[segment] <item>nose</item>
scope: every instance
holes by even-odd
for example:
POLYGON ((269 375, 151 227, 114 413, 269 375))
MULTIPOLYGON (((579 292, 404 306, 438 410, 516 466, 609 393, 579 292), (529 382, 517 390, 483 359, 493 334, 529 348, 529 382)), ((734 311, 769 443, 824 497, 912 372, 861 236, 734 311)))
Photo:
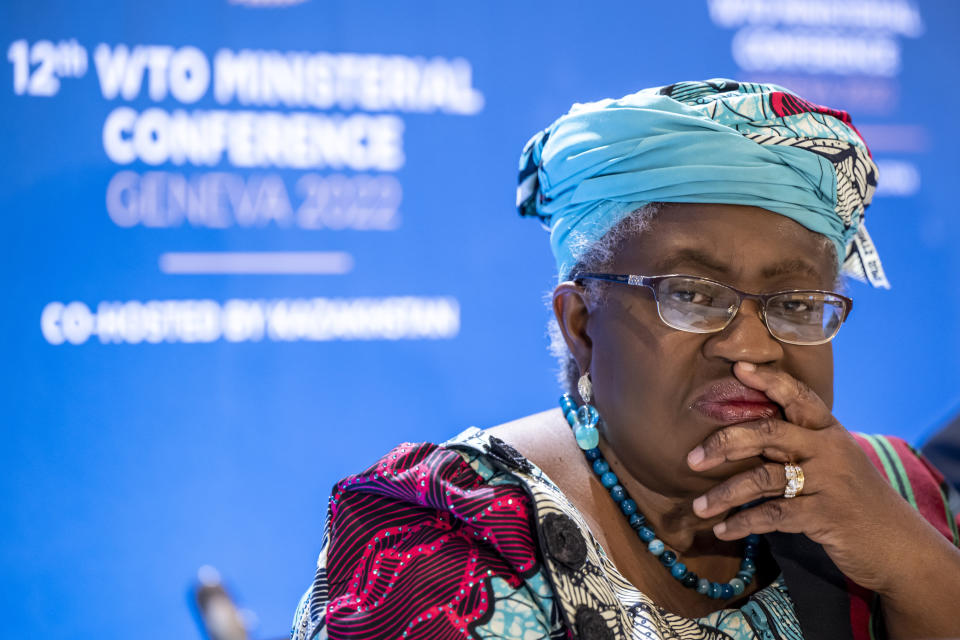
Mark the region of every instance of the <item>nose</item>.
POLYGON ((711 358, 720 358, 731 362, 744 361, 756 364, 765 364, 775 362, 784 356, 783 345, 772 337, 761 317, 761 308, 757 300, 744 300, 732 321, 724 330, 710 336, 703 345, 704 355, 711 358))

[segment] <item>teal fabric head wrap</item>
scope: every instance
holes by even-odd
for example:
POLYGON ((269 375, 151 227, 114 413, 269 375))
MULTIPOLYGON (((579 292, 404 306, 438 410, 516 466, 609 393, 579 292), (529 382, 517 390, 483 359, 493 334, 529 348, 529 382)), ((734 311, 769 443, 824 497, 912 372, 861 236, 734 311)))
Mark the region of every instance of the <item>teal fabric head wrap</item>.
POLYGON ((570 111, 528 142, 521 157, 517 204, 522 215, 539 217, 551 230, 551 243, 561 280, 570 273, 583 251, 638 207, 651 202, 714 203, 754 205, 786 216, 832 240, 844 273, 878 286, 888 287, 881 265, 862 221, 877 185, 877 169, 866 146, 847 113, 815 105, 779 86, 717 79, 700 82, 685 82, 649 89, 614 100, 574 105, 570 111))

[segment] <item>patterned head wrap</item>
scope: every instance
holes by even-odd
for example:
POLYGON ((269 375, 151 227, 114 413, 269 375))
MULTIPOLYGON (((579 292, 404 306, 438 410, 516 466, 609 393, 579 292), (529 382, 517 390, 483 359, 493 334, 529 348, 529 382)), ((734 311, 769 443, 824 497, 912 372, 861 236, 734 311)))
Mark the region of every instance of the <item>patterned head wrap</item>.
POLYGON ((685 82, 640 91, 619 99, 577 105, 526 144, 521 158, 517 202, 521 215, 538 217, 551 230, 551 243, 561 280, 568 274, 584 251, 635 209, 650 202, 714 203, 754 205, 786 216, 833 241, 843 273, 880 287, 889 287, 878 257, 863 223, 864 210, 870 203, 877 185, 877 168, 866 145, 847 113, 816 105, 776 85, 717 79, 700 82, 685 82))

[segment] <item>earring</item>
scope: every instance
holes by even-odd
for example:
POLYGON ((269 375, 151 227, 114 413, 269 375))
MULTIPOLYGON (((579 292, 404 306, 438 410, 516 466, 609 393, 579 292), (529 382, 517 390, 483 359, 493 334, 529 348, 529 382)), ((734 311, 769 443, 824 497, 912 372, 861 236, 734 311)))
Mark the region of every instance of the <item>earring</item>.
POLYGON ((589 372, 585 372, 579 379, 577 384, 579 394, 585 403, 589 404, 589 403, 592 398, 592 383, 589 376, 589 372))
POLYGON ((579 379, 577 385, 579 394, 585 403, 576 410, 576 426, 574 430, 574 434, 579 447, 584 450, 596 449, 599 443, 599 433, 597 426, 599 419, 599 415, 595 407, 589 404, 593 393, 592 384, 589 376, 589 372, 585 372, 579 379))

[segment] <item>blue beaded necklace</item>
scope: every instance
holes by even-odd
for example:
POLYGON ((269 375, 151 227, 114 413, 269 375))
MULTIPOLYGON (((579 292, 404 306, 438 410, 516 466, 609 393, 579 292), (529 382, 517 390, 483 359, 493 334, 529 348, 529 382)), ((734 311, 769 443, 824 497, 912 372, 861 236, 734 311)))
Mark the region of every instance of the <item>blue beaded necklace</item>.
POLYGON ((631 527, 646 545, 649 552, 660 559, 661 564, 684 586, 712 599, 725 600, 741 595, 753 579, 756 571, 755 559, 758 551, 759 537, 753 533, 744 539, 743 556, 739 570, 735 577, 724 583, 713 582, 689 570, 674 551, 668 550, 647 522, 645 516, 639 512, 635 501, 629 495, 598 449, 599 435, 596 425, 599 419, 595 408, 588 404, 578 408, 569 393, 560 397, 560 406, 594 472, 628 520, 631 527))

